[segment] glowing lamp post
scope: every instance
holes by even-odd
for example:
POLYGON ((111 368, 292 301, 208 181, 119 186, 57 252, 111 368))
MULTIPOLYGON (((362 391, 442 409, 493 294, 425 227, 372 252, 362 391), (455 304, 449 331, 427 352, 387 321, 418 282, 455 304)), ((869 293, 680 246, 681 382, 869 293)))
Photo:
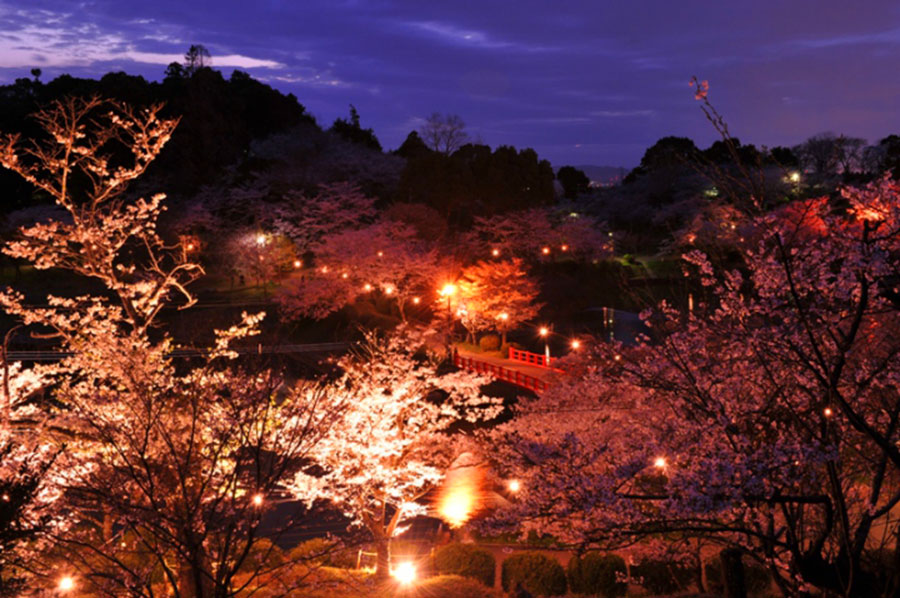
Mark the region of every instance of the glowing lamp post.
POLYGON ((513 479, 509 480, 507 486, 510 492, 514 493, 518 493, 521 489, 521 484, 519 480, 513 479))
POLYGON ((58 585, 58 589, 60 593, 67 593, 74 589, 75 583, 72 577, 67 575, 62 577, 59 581, 58 585))
POLYGON ((661 457, 656 457, 653 464, 657 469, 665 469, 667 466, 667 461, 665 457, 659 456, 661 457))
POLYGON ((416 579, 417 575, 416 566, 412 563, 407 561, 397 565, 392 572, 392 576, 396 579, 399 584, 404 585, 411 585, 416 579))
POLYGON ((550 363, 550 353, 548 336, 550 331, 548 327, 543 326, 538 329, 539 335, 544 339, 545 345, 545 366, 549 367, 550 363))
POLYGON ((451 283, 447 283, 441 288, 439 292, 440 296, 447 298, 447 306, 448 312, 452 313, 451 302, 452 296, 456 293, 457 289, 455 285, 451 283))
POLYGON ((581 344, 580 340, 574 338, 571 342, 571 349, 576 350, 580 349, 581 345, 581 344))

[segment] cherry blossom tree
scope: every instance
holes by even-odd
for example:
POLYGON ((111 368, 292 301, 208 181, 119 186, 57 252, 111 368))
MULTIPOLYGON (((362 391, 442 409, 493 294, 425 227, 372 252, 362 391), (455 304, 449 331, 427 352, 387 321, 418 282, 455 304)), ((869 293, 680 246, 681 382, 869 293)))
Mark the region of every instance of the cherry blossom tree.
POLYGON ((460 422, 482 422, 498 415, 501 407, 498 401, 481 395, 480 388, 488 380, 464 371, 446 371, 424 348, 423 335, 404 328, 386 339, 369 332, 359 352, 341 359, 342 376, 325 386, 309 385, 306 392, 329 397, 329 402, 345 407, 345 413, 332 427, 327 441, 317 443, 310 456, 325 472, 318 480, 304 475, 293 486, 295 492, 309 494, 309 485, 327 489, 334 502, 344 509, 347 515, 370 532, 377 550, 377 576, 384 578, 390 573, 390 539, 402 531, 402 525, 408 518, 427 512, 421 500, 441 482, 449 465, 457 455, 451 433, 452 427, 460 422))
POLYGON ((460 309, 466 312, 462 322, 473 337, 478 328, 493 328, 501 331, 503 344, 506 343, 507 332, 537 316, 540 306, 536 301, 539 292, 538 283, 526 274, 521 259, 516 258, 511 260, 499 261, 481 261, 463 270, 458 284, 460 309))
POLYGON ((437 252, 416 236, 416 232, 412 227, 387 220, 382 220, 366 227, 334 234, 323 240, 316 250, 314 269, 299 272, 284 283, 277 296, 281 309, 290 316, 309 316, 321 318, 364 296, 379 293, 394 300, 402 320, 406 321, 406 311, 410 304, 418 304, 425 293, 433 293, 434 282, 442 268, 437 252))
POLYGON ((518 257, 530 263, 560 259, 593 260, 607 258, 612 252, 609 234, 604 225, 585 215, 576 213, 559 214, 543 207, 493 216, 489 218, 477 217, 467 242, 477 259, 483 259, 488 256, 499 257, 518 257))
MULTIPOLYGON (((260 522, 269 498, 283 480, 297 477, 297 467, 326 430, 333 413, 320 409, 314 393, 301 396, 287 392, 274 372, 246 372, 236 365, 232 343, 255 333, 262 314, 248 315, 228 330, 216 331, 213 348, 189 365, 175 363, 175 343, 157 316, 180 295, 182 308, 195 302, 188 285, 203 273, 183 245, 167 246, 155 230, 164 196, 133 200, 124 194, 126 183, 140 175, 162 148, 178 122, 160 118, 158 106, 139 111, 97 99, 58 102, 37 116, 48 137, 23 148, 16 137, 5 137, 0 145, 0 163, 49 194, 69 217, 26 227, 4 250, 9 256, 29 260, 37 270, 67 269, 100 283, 106 292, 72 297, 47 296, 45 307, 32 307, 15 291, 0 292, 0 303, 7 312, 59 344, 59 363, 14 371, 48 381, 53 401, 42 410, 45 443, 68 459, 67 476, 54 487, 63 494, 73 519, 54 536, 70 573, 99 595, 223 597, 241 594, 260 576, 265 558, 248 574, 246 564, 260 537, 260 522)), ((12 393, 5 392, 5 413, 10 411, 12 393)))
POLYGON ((785 592, 796 594, 816 588, 849 596, 893 596, 900 581, 879 560, 895 554, 897 525, 892 514, 899 501, 900 380, 896 281, 900 264, 900 186, 885 179, 863 189, 845 190, 846 208, 834 207, 826 198, 795 203, 751 219, 754 242, 740 247, 741 268, 717 270, 700 251, 686 255, 708 291, 707 301, 692 314, 682 314, 665 305, 643 315, 653 334, 635 347, 598 345, 592 357, 570 367, 573 378, 524 408, 498 447, 509 452, 508 464, 536 480, 510 515, 575 543, 620 546, 654 534, 698 535, 746 551, 746 556, 766 563, 785 592))

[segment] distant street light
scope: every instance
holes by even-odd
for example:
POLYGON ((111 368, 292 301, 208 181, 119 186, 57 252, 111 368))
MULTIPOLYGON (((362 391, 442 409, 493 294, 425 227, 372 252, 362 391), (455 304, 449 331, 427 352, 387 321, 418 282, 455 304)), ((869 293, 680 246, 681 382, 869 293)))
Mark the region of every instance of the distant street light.
POLYGON ((58 584, 58 588, 60 592, 68 592, 74 589, 74 579, 70 576, 65 576, 60 579, 58 584))
POLYGON ((508 482, 507 486, 510 492, 515 493, 519 492, 521 489, 521 483, 517 479, 513 479, 508 482))
POLYGON ((257 245, 261 246, 265 245, 267 240, 265 234, 259 233, 256 237, 256 241, 257 245))

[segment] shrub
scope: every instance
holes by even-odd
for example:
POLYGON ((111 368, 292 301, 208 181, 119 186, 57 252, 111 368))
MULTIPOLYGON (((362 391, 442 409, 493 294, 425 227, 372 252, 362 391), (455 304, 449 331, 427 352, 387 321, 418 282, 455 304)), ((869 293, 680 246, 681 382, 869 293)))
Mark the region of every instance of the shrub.
POLYGON ((631 572, 632 577, 641 579, 641 586, 652 594, 659 594, 663 595, 675 593, 687 587, 693 579, 693 572, 691 568, 679 563, 665 560, 657 560, 646 560, 637 565, 632 567, 631 572))
POLYGON ((624 595, 627 589, 627 584, 617 580, 617 573, 624 575, 627 571, 625 562, 620 556, 612 554, 603 554, 596 552, 590 552, 578 557, 573 557, 569 562, 567 568, 567 575, 570 591, 577 594, 601 595, 607 598, 614 598, 624 595))
POLYGON ((501 345, 499 336, 492 334, 485 334, 479 341, 479 346, 482 351, 495 351, 499 350, 501 345))
POLYGON ((487 587, 478 581, 464 577, 453 575, 442 575, 417 582, 410 591, 410 595, 416 598, 458 598, 462 597, 469 598, 503 598, 498 592, 491 588, 487 587))
POLYGON ((512 591, 519 582, 530 593, 537 596, 552 596, 565 594, 567 588, 565 572, 562 567, 557 561, 537 552, 525 552, 511 556, 503 561, 501 575, 502 588, 506 591, 512 591))
MULTIPOLYGON (((771 582, 771 576, 766 568, 755 563, 748 563, 744 560, 744 567, 745 587, 749 596, 755 596, 764 594, 770 588, 771 582)), ((707 585, 707 590, 711 592, 720 594, 724 592, 724 581, 721 563, 718 558, 706 564, 705 568, 707 585)))
POLYGON ((436 551, 433 558, 434 570, 439 574, 457 575, 477 580, 489 587, 493 587, 495 580, 495 569, 496 561, 490 552, 478 548, 471 544, 457 544, 445 545, 436 551))

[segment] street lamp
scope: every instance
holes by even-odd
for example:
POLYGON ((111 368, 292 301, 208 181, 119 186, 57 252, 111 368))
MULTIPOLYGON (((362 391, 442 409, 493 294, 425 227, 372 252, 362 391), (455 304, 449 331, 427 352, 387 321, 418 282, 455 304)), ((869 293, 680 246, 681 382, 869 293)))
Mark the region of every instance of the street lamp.
POLYGON ((550 361, 550 353, 548 337, 550 331, 548 327, 543 326, 538 329, 539 335, 544 339, 545 345, 545 366, 549 367, 550 361))
POLYGON ((58 588, 60 592, 64 593, 73 590, 75 585, 74 580, 71 576, 66 575, 61 578, 58 584, 58 588))
POLYGON ((510 492, 515 493, 519 492, 521 489, 521 483, 517 479, 513 479, 508 482, 507 486, 510 492))
POLYGON ((451 300, 452 296, 456 293, 457 289, 455 285, 451 283, 447 283, 440 289, 439 294, 443 297, 447 297, 447 306, 448 312, 452 312, 451 304, 451 300))

